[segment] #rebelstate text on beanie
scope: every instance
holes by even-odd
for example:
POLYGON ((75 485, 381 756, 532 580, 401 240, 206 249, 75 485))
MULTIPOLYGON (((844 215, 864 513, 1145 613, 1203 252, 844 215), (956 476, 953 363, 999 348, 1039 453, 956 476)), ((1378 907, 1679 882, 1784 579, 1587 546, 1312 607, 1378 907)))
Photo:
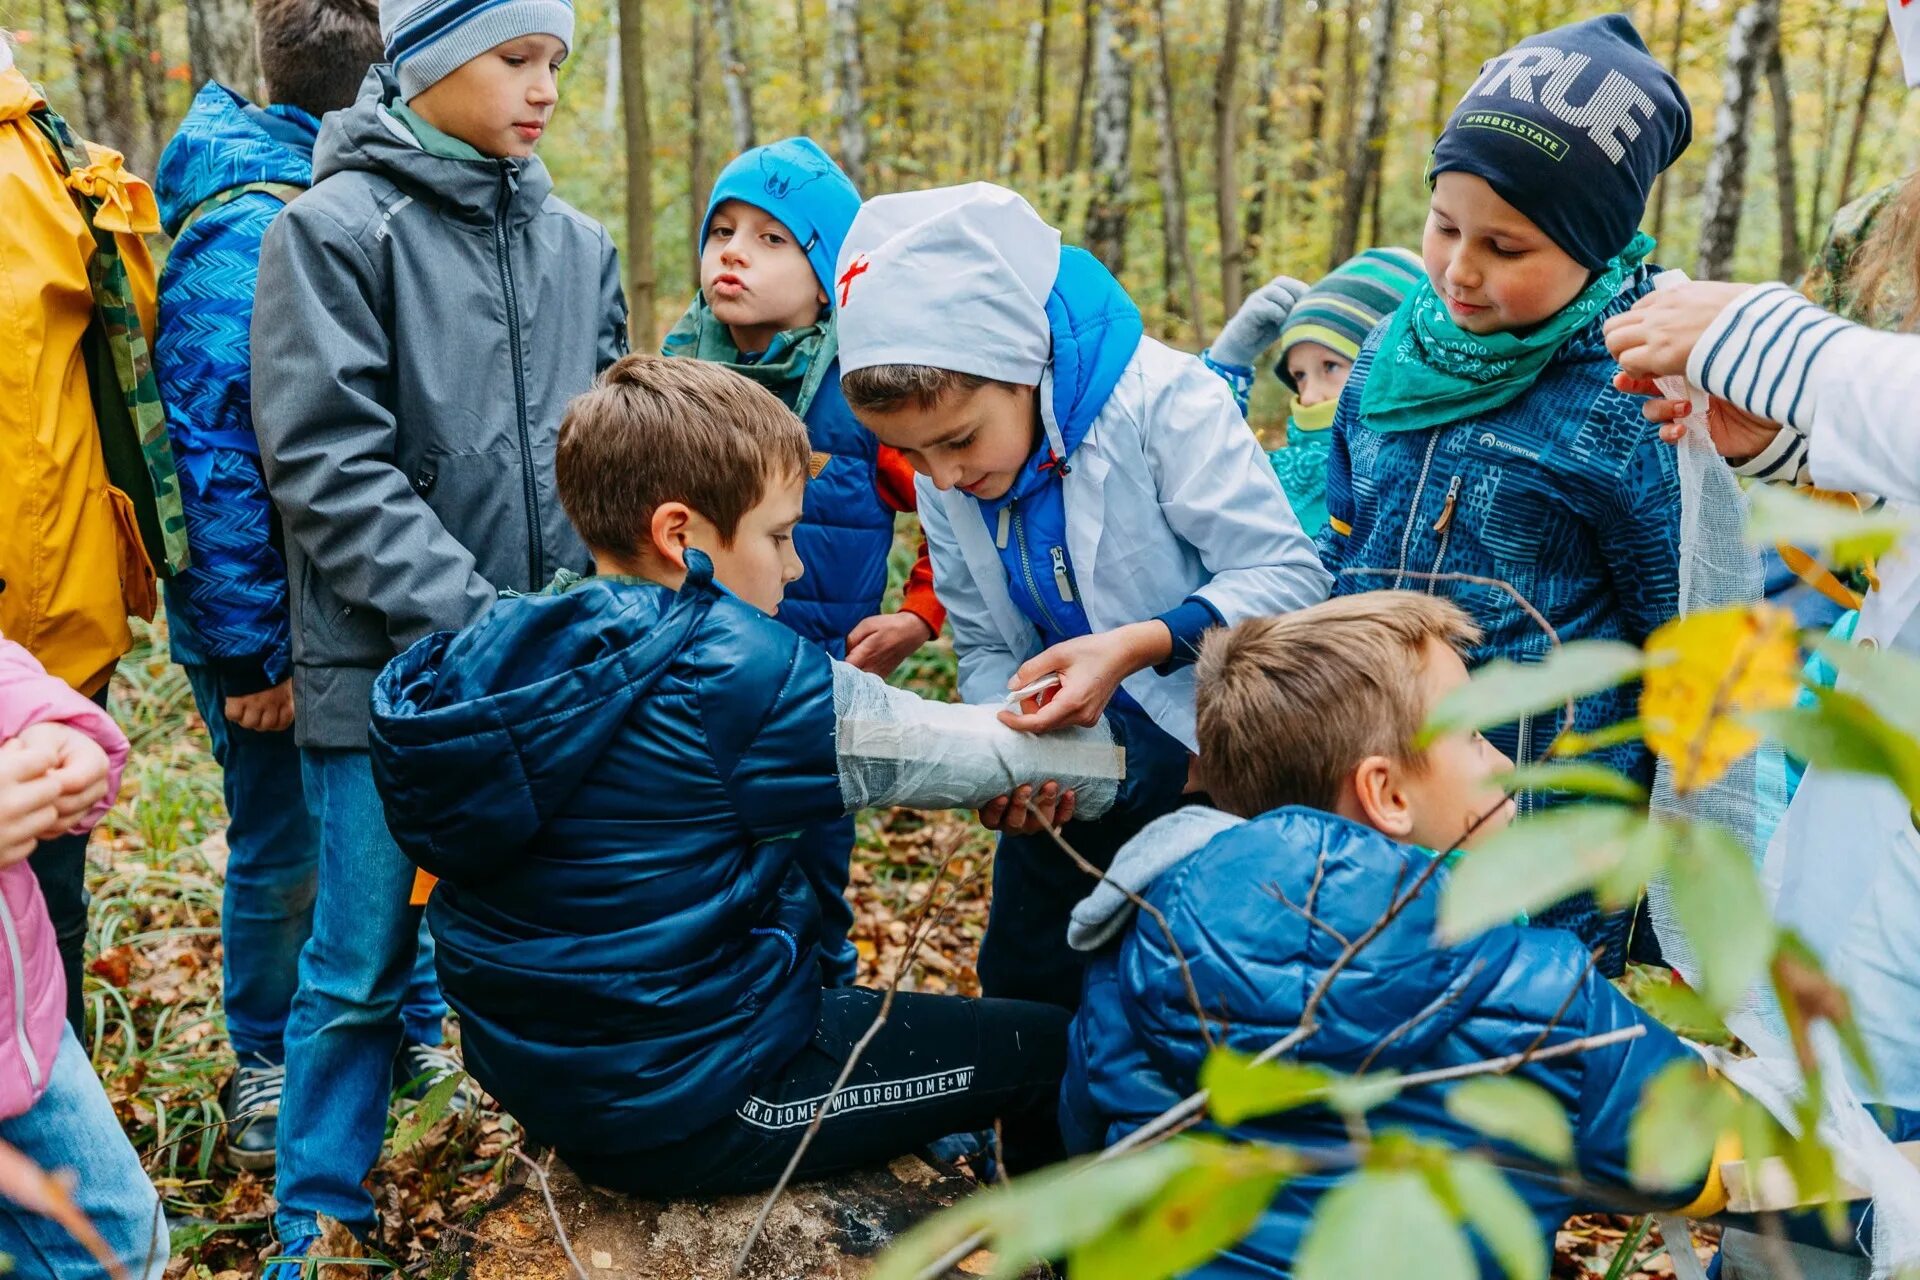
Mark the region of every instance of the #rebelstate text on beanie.
POLYGON ((1641 219, 1652 183, 1688 147, 1692 133, 1691 107, 1673 77, 1652 57, 1629 19, 1616 13, 1532 36, 1487 63, 1454 111, 1434 148, 1428 182, 1447 171, 1476 174, 1583 266, 1597 272, 1629 243, 1641 219))
POLYGON ((403 100, 421 92, 473 58, 505 42, 534 34, 549 34, 570 48, 574 29, 574 12, 571 0, 380 0, 380 25, 386 60, 392 64, 403 100))

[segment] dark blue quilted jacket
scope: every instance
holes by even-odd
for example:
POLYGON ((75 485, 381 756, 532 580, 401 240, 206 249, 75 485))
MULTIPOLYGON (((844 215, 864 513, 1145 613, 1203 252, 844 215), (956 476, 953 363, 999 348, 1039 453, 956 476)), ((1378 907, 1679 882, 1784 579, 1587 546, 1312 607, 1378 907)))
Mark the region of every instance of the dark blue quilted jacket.
POLYGON ((256 107, 216 82, 201 89, 159 162, 155 189, 165 229, 176 236, 159 283, 158 331, 152 359, 178 467, 193 563, 165 585, 170 642, 175 660, 220 667, 229 693, 255 692, 291 674, 286 564, 261 468, 252 423, 249 334, 262 237, 284 203, 272 193, 250 192, 206 212, 180 235, 180 226, 200 203, 221 191, 257 181, 308 186, 318 121, 296 107, 256 107))
POLYGON ((372 759, 394 837, 416 864, 441 877, 427 908, 444 994, 460 1017, 467 1068, 539 1140, 566 1152, 631 1153, 681 1138, 723 1117, 812 1037, 820 997, 819 905, 796 859, 796 831, 844 812, 837 781, 830 662, 815 644, 713 585, 707 560, 695 552, 681 592, 629 580, 591 579, 562 593, 503 599, 466 630, 422 639, 385 668, 374 687, 372 759))
MULTIPOLYGON (((1329 522, 1318 542, 1338 595, 1397 586, 1445 594, 1467 610, 1484 631, 1484 642, 1467 656, 1471 666, 1499 657, 1526 663, 1543 658, 1552 642, 1511 593, 1487 583, 1431 580, 1415 575, 1460 574, 1506 581, 1546 618, 1563 641, 1604 637, 1638 644, 1677 613, 1680 498, 1675 452, 1640 414, 1641 399, 1611 389, 1616 366, 1605 347, 1601 324, 1650 290, 1655 267, 1643 267, 1601 315, 1566 343, 1527 394, 1495 411, 1446 426, 1387 434, 1370 429, 1358 408, 1384 323, 1362 348, 1341 398, 1333 427, 1327 482, 1329 522)), ((1608 946, 1607 970, 1618 973, 1628 916, 1599 918, 1586 900, 1543 912, 1539 921, 1574 928, 1591 944, 1608 946)), ((1522 763, 1542 757, 1564 717, 1564 711, 1531 717, 1488 734, 1499 749, 1522 763)), ((1577 703, 1574 728, 1584 733, 1637 715, 1637 683, 1592 695, 1577 703)), ((1653 758, 1637 740, 1596 754, 1601 762, 1647 785, 1653 781, 1653 758)), ((1552 798, 1524 795, 1522 811, 1552 798)))
MULTIPOLYGON (((1624 1186, 1628 1123, 1646 1083, 1667 1064, 1692 1052, 1588 968, 1583 945, 1568 932, 1506 926, 1450 948, 1432 942, 1444 871, 1335 978, 1317 1012, 1321 1027, 1299 1050, 1298 1058, 1352 1073, 1373 1055, 1371 1069, 1407 1073, 1464 1064, 1640 1024, 1645 1035, 1593 1051, 1523 1067, 1516 1073, 1546 1089, 1564 1106, 1574 1129, 1578 1172, 1595 1187, 1624 1186)), ((1288 807, 1221 831, 1196 849, 1158 845, 1182 814, 1146 827, 1116 858, 1111 875, 1138 885, 1127 864, 1142 857, 1166 866, 1144 890, 1185 957, 1202 1005, 1226 1027, 1216 1037, 1240 1053, 1255 1054, 1299 1025, 1305 1003, 1345 947, 1329 930, 1357 939, 1427 863, 1429 854, 1331 814, 1288 807), (1311 904, 1320 929, 1281 903, 1281 898, 1311 904)), ((1087 968, 1083 1002, 1071 1028, 1060 1118, 1070 1151, 1106 1147, 1194 1090, 1207 1051, 1166 934, 1152 921, 1135 917, 1087 968)), ((1286 1183, 1246 1240, 1193 1275, 1220 1278, 1288 1276, 1313 1209, 1334 1178, 1310 1174, 1286 1183)), ((1463 1149, 1489 1144, 1445 1113, 1446 1084, 1414 1089, 1368 1113, 1373 1131, 1400 1130, 1463 1149)), ((1232 1135, 1307 1148, 1345 1147, 1351 1136, 1334 1112, 1313 1107, 1246 1122, 1232 1135)), ((1590 1206, 1544 1178, 1514 1178, 1549 1246, 1564 1217, 1590 1206)), ((1676 1206, 1694 1198, 1697 1186, 1672 1192, 1676 1206)), ((1501 1270, 1483 1257, 1482 1272, 1492 1280, 1501 1270)))

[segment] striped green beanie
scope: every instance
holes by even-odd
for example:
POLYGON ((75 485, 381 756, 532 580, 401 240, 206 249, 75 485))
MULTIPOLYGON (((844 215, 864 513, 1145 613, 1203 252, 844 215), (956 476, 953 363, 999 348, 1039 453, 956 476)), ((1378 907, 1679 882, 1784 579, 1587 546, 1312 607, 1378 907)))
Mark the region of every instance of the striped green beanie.
POLYGON ((1293 346, 1305 342, 1317 343, 1353 361, 1367 335, 1381 320, 1394 311, 1425 274, 1421 258, 1409 249, 1391 247, 1368 249, 1346 261, 1311 288, 1294 307, 1281 334, 1274 371, 1277 377, 1292 390, 1298 392, 1286 370, 1286 356, 1293 346))

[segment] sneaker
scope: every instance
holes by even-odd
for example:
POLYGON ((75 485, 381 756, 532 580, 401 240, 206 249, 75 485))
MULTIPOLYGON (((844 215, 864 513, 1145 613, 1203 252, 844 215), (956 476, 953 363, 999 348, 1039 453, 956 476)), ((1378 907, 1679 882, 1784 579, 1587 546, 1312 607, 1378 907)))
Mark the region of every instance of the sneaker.
MULTIPOLYGON (((449 1076, 464 1073, 464 1067, 456 1051, 448 1046, 415 1042, 404 1045, 393 1063, 393 1093, 396 1100, 420 1101, 425 1099, 434 1087, 449 1076)), ((464 1079, 452 1096, 447 1110, 452 1114, 464 1114, 475 1107, 477 1100, 472 1084, 464 1079)))
POLYGON ((308 1265, 306 1259, 316 1251, 320 1237, 316 1235, 301 1235, 280 1242, 276 1249, 268 1255, 266 1265, 260 1276, 260 1280, 307 1280, 308 1265))
POLYGON ((228 1120, 225 1129, 225 1162, 234 1169, 260 1172, 274 1169, 277 1157, 277 1117, 285 1080, 285 1065, 251 1065, 241 1063, 222 1090, 221 1103, 228 1120))

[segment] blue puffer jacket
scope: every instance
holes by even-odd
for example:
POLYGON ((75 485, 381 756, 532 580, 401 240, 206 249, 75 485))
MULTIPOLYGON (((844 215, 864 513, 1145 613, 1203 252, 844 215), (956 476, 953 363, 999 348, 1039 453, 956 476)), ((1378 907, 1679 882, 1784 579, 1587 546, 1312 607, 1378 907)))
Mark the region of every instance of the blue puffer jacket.
POLYGON ((218 666, 230 694, 253 693, 290 675, 290 637, 284 552, 261 468, 252 422, 249 333, 262 237, 285 203, 273 193, 249 192, 208 210, 181 235, 181 225, 198 205, 222 191, 258 181, 307 187, 319 121, 291 106, 257 107, 212 81, 202 88, 160 160, 155 187, 165 229, 177 238, 160 281, 153 365, 178 466, 193 563, 165 585, 170 644, 176 661, 218 666))
MULTIPOLYGON (((1500 927, 1453 948, 1433 943, 1443 871, 1335 978, 1317 1011, 1321 1029, 1303 1043, 1297 1058, 1352 1073, 1372 1055, 1371 1070, 1407 1073, 1468 1063, 1634 1025, 1646 1027, 1640 1038, 1522 1068, 1517 1074, 1545 1088, 1563 1105, 1573 1126, 1578 1172, 1596 1187, 1624 1187, 1628 1123, 1643 1089, 1660 1068, 1692 1052, 1591 970, 1579 940, 1562 931, 1500 927)), ((1220 1020, 1225 1047, 1255 1054, 1299 1025, 1305 1003, 1344 948, 1327 930, 1357 939, 1426 864, 1429 854, 1322 811, 1285 807, 1249 822, 1188 808, 1148 826, 1117 856, 1109 876, 1135 887, 1164 916, 1206 1009, 1220 1020), (1281 897, 1312 904, 1321 929, 1282 905, 1281 897)), ((1133 910, 1117 892, 1099 890, 1074 914, 1079 945, 1118 925, 1120 932, 1087 968, 1083 1003, 1072 1025, 1060 1116, 1069 1149, 1083 1153, 1108 1145, 1192 1092, 1207 1052, 1167 936, 1156 923, 1117 918, 1133 910)), ((1288 1276, 1313 1208, 1335 1178, 1310 1174, 1286 1183, 1247 1240, 1193 1274, 1212 1278, 1288 1276)), ((1457 1147, 1485 1147, 1489 1141, 1445 1114, 1446 1084, 1409 1091, 1368 1114, 1374 1131, 1398 1129, 1457 1147)), ((1351 1136, 1334 1112, 1314 1107, 1249 1121, 1233 1135, 1311 1149, 1346 1146, 1351 1136)), ((1551 1250, 1552 1234, 1570 1213, 1587 1208, 1555 1182, 1515 1177, 1551 1250)), ((1686 1204, 1701 1190, 1674 1189, 1673 1204, 1686 1204)), ((1501 1270, 1483 1258, 1489 1280, 1501 1270)))
POLYGON ((629 1154, 679 1139, 723 1117, 811 1038, 818 1014, 820 905, 796 859, 795 831, 844 812, 836 777, 831 664, 818 647, 714 585, 706 557, 690 552, 687 584, 677 593, 635 580, 592 578, 561 593, 503 599, 464 632, 431 635, 388 664, 373 690, 372 759, 393 834, 413 862, 442 878, 427 908, 445 997, 460 1016, 467 1068, 536 1137, 564 1153, 629 1154))
MULTIPOLYGON (((1513 595, 1495 586, 1400 575, 1460 573, 1506 581, 1551 623, 1562 641, 1605 637, 1638 644, 1677 613, 1680 503, 1676 456, 1639 412, 1642 401, 1610 387, 1617 367, 1605 347, 1602 323, 1649 291, 1657 267, 1643 267, 1594 321, 1564 345, 1528 393, 1495 411, 1446 426, 1387 434, 1369 429, 1358 406, 1385 324, 1363 346, 1341 397, 1333 428, 1326 487, 1329 522, 1318 543, 1338 595, 1397 586, 1445 594, 1467 610, 1484 631, 1484 641, 1467 656, 1471 666, 1499 657, 1528 663, 1543 658, 1553 643, 1513 595)), ((1584 900, 1542 913, 1538 921, 1576 929, 1589 944, 1608 946, 1607 972, 1619 972, 1629 916, 1599 917, 1584 900)), ((1536 761, 1544 755, 1565 712, 1529 717, 1488 734, 1498 748, 1518 762, 1536 761)), ((1574 730, 1589 732, 1636 715, 1637 684, 1589 695, 1577 704, 1574 730)), ((1595 754, 1601 762, 1647 785, 1653 780, 1653 757, 1637 739, 1595 754)), ((1543 798, 1522 795, 1523 812, 1543 798)))

